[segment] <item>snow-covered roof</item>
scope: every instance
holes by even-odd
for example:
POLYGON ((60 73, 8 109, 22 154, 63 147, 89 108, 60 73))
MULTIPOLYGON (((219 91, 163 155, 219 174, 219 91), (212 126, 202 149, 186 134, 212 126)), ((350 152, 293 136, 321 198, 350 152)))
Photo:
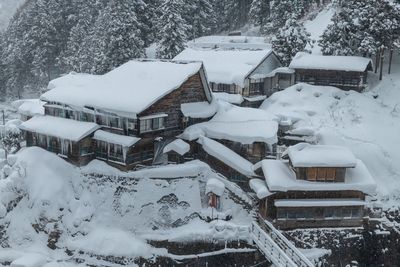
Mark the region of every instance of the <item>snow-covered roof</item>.
POLYGON ((250 177, 255 175, 253 168, 253 164, 222 144, 206 137, 200 137, 197 142, 202 145, 203 149, 210 155, 216 158, 235 170, 244 175, 250 177))
POLYGON ((225 189, 225 185, 223 182, 216 178, 210 178, 207 180, 206 187, 206 194, 211 193, 213 193, 218 196, 222 196, 225 189))
POLYGON ((313 145, 306 143, 300 143, 295 145, 288 148, 287 152, 293 166, 296 167, 340 167, 351 168, 356 166, 357 160, 352 152, 348 148, 339 146, 325 145, 313 145))
POLYGON ((243 96, 240 94, 233 94, 222 92, 214 92, 212 93, 215 98, 215 99, 227 102, 233 104, 235 104, 240 105, 244 100, 243 96))
POLYGON ((376 189, 376 184, 368 170, 361 160, 357 160, 357 163, 355 167, 347 170, 346 173, 345 182, 332 183, 326 182, 316 182, 301 180, 297 180, 294 172, 290 167, 288 163, 280 160, 264 160, 254 165, 254 170, 262 168, 268 188, 272 192, 280 191, 284 192, 291 191, 326 191, 349 190, 361 191, 367 194, 373 194, 376 189))
POLYGON ((20 114, 27 116, 44 115, 44 109, 43 105, 46 103, 37 99, 25 99, 23 100, 18 100, 12 103, 13 106, 17 107, 17 112, 20 114))
POLYGON ((270 192, 267 187, 266 182, 260 179, 254 178, 249 181, 249 185, 252 190, 256 193, 258 199, 263 199, 273 194, 273 193, 270 192))
POLYGON ((270 144, 275 144, 277 140, 278 123, 276 122, 277 118, 273 115, 260 109, 240 107, 232 105, 230 105, 224 108, 220 108, 217 113, 210 121, 196 124, 186 128, 181 138, 192 141, 202 136, 215 139, 223 139, 241 143, 244 144, 251 144, 255 142, 262 142, 270 144))
POLYGON ((367 70, 372 70, 372 60, 369 58, 360 57, 356 56, 327 56, 311 54, 299 52, 292 60, 288 68, 297 69, 308 69, 329 70, 350 71, 363 72, 367 70))
POLYGON ((181 110, 184 116, 192 118, 209 118, 213 116, 217 111, 218 106, 215 101, 211 103, 205 102, 201 102, 185 103, 181 104, 181 110))
POLYGON ((73 141, 78 141, 92 133, 100 127, 95 123, 78 121, 74 120, 57 117, 49 116, 36 116, 25 122, 24 122, 19 126, 21 130, 23 130, 40 134, 49 136, 56 137, 73 141))
POLYGON ((191 60, 202 61, 205 67, 209 82, 224 84, 235 84, 243 88, 245 84, 245 80, 248 74, 249 74, 266 58, 273 52, 270 48, 258 50, 232 49, 199 49, 187 48, 176 56, 174 60, 191 60))
POLYGON ((280 67, 275 69, 269 73, 265 74, 258 73, 250 75, 250 78, 253 79, 261 79, 269 77, 273 77, 277 75, 275 74, 291 74, 295 73, 295 70, 288 67, 280 67))
POLYGON ((123 112, 129 114, 133 117, 147 108, 165 95, 180 87, 187 79, 198 72, 202 67, 202 62, 181 62, 154 60, 132 60, 113 70, 105 74, 100 76, 76 74, 72 73, 54 80, 49 83, 49 91, 45 93, 41 96, 41 100, 57 102, 79 107, 91 107, 118 112, 123 112))
POLYGON ((174 151, 183 156, 185 154, 190 151, 190 145, 181 139, 175 139, 175 140, 166 145, 163 150, 163 153, 167 153, 171 151, 174 151))
POLYGON ((11 262, 11 267, 36 267, 43 266, 46 262, 46 257, 41 254, 33 253, 26 253, 17 259, 11 262))
POLYGON ((276 201, 274 203, 276 207, 330 207, 353 206, 365 206, 366 202, 360 199, 345 199, 341 198, 343 199, 284 199, 274 200, 276 201))
POLYGON ((131 136, 127 136, 113 133, 102 130, 97 130, 94 134, 93 139, 100 141, 103 141, 109 143, 121 145, 123 147, 130 147, 132 146, 140 140, 140 138, 131 136))
POLYGON ((220 36, 212 35, 210 36, 203 36, 195 39, 187 43, 188 47, 194 48, 198 48, 229 49, 253 49, 251 50, 271 48, 271 44, 266 43, 266 39, 264 37, 246 36, 220 36))

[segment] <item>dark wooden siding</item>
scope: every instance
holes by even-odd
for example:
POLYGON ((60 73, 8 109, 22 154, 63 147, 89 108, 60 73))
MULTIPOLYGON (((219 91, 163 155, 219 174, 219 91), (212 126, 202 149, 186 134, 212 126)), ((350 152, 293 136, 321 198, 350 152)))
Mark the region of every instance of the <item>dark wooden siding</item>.
POLYGON ((300 69, 296 69, 295 78, 295 83, 299 83, 302 82, 314 85, 332 86, 337 87, 344 90, 354 90, 359 92, 365 89, 367 78, 368 72, 341 71, 329 70, 314 70, 300 69))
POLYGON ((183 129, 182 124, 181 104, 184 103, 201 102, 208 101, 203 84, 201 80, 200 73, 197 73, 189 78, 182 86, 165 96, 138 115, 138 118, 159 113, 166 113, 168 116, 165 121, 165 129, 157 131, 147 132, 139 135, 142 137, 157 136, 171 137, 181 133, 183 129))

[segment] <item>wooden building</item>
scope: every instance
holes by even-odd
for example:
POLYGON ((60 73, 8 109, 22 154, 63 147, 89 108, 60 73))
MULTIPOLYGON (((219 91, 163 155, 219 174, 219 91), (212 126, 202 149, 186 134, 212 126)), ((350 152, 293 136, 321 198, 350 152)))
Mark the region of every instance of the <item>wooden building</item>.
POLYGON ((153 60, 133 60, 102 76, 78 74, 70 74, 50 82, 49 86, 50 90, 41 96, 41 100, 45 102, 45 116, 34 117, 20 126, 26 133, 28 146, 37 145, 62 155, 78 165, 86 164, 90 160, 94 158, 103 160, 114 166, 123 169, 132 169, 138 164, 150 164, 162 162, 164 157, 163 148, 187 127, 190 120, 205 120, 214 115, 216 109, 212 102, 212 95, 208 85, 202 62, 184 62, 153 60), (63 141, 70 144, 68 152, 64 151, 63 141), (74 138, 65 137, 63 132, 71 133, 74 138), (52 145, 52 139, 58 140, 56 145, 52 145), (203 112, 197 111, 200 106, 203 112), (50 125, 43 129, 43 125, 50 125), (84 131, 90 127, 91 131, 84 131))
POLYGON ((363 91, 367 85, 368 72, 373 70, 372 59, 354 56, 329 56, 315 55, 304 53, 298 53, 293 59, 289 66, 289 67, 295 71, 295 83, 306 83, 314 85, 333 86, 345 90, 353 90, 359 92, 363 91))
POLYGON ((216 141, 250 162, 255 163, 266 158, 275 157, 276 155, 278 124, 277 122, 278 118, 264 110, 245 107, 240 107, 233 105, 229 105, 221 108, 213 118, 206 122, 195 124, 187 128, 180 137, 188 141, 194 141, 202 137, 206 137, 216 141))
POLYGON ((271 75, 274 70, 282 66, 280 60, 272 50, 269 44, 259 41, 256 43, 252 43, 250 38, 243 36, 235 37, 219 37, 217 42, 216 38, 211 38, 212 42, 196 42, 190 43, 188 48, 174 58, 178 60, 198 60, 204 63, 211 90, 215 93, 217 97, 231 103, 251 107, 259 107, 263 100, 272 93, 277 84, 275 74, 271 75))
POLYGON ((256 174, 265 176, 264 191, 268 193, 260 194, 260 187, 255 189, 260 199, 259 210, 261 216, 273 221, 276 226, 282 229, 289 229, 307 227, 344 227, 361 226, 366 215, 365 197, 375 192, 376 184, 363 163, 359 160, 346 148, 333 146, 313 145, 302 143, 288 148, 287 161, 265 160, 255 165, 256 174))

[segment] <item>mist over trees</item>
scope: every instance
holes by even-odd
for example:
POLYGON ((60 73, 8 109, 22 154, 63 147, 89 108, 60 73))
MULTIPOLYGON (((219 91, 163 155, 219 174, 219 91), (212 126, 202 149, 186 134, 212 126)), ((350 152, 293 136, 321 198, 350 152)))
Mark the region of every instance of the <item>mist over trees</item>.
MULTIPOLYGON (((172 58, 184 48, 186 41, 205 35, 224 33, 239 29, 245 25, 253 25, 265 36, 276 36, 274 46, 283 56, 287 56, 286 61, 308 41, 301 24, 307 14, 315 7, 322 3, 318 0, 180 0, 26 0, 10 21, 6 30, 0 34, 0 98, 15 98, 30 94, 37 96, 39 92, 45 88, 50 80, 71 71, 95 74, 102 74, 120 65, 133 58, 145 57, 145 48, 157 42, 157 56, 163 58, 172 58)), ((391 42, 390 37, 392 33, 398 30, 398 18, 392 11, 396 8, 394 2, 387 0, 377 0, 382 4, 376 5, 374 0, 351 0, 341 2, 342 7, 332 20, 336 23, 328 27, 321 42, 322 50, 325 54, 373 54, 377 47, 391 42)))

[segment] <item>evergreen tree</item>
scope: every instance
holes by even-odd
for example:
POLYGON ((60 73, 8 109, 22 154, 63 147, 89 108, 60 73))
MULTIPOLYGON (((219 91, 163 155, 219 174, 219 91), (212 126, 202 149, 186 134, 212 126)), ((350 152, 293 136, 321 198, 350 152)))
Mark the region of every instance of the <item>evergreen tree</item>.
POLYGON ((389 47, 393 41, 399 36, 400 22, 400 9, 387 0, 351 0, 349 1, 342 1, 339 12, 332 18, 333 23, 329 25, 323 34, 319 43, 324 54, 335 55, 355 55, 370 56, 375 54, 379 47, 389 47))
POLYGON ((174 57, 184 49, 187 38, 187 33, 188 27, 185 22, 181 15, 183 10, 184 4, 182 0, 166 0, 161 8, 162 12, 162 15, 159 21, 159 26, 160 32, 159 37, 159 41, 157 49, 157 57, 162 58, 171 59, 174 57))
POLYGON ((187 12, 184 12, 183 16, 185 19, 189 27, 188 35, 190 39, 194 39, 202 36, 210 34, 216 26, 216 20, 214 11, 212 6, 209 0, 194 0, 189 4, 185 4, 187 12))
POLYGON ((93 73, 105 73, 122 64, 134 58, 144 57, 145 53, 144 48, 144 43, 141 37, 140 25, 135 12, 137 2, 130 0, 112 0, 100 15, 95 24, 92 47, 95 47, 93 55, 95 59, 93 73))
POLYGON ((296 18, 294 17, 288 20, 283 28, 280 29, 277 34, 274 38, 272 42, 272 46, 274 50, 280 58, 282 62, 285 66, 289 65, 292 59, 297 53, 303 51, 308 52, 310 51, 305 51, 306 46, 311 42, 310 35, 301 24, 298 23, 296 18))
POLYGON ((250 7, 249 16, 250 22, 254 24, 255 26, 259 26, 263 27, 267 21, 270 15, 270 0, 253 0, 250 7))

